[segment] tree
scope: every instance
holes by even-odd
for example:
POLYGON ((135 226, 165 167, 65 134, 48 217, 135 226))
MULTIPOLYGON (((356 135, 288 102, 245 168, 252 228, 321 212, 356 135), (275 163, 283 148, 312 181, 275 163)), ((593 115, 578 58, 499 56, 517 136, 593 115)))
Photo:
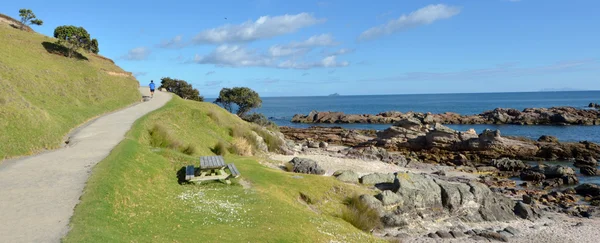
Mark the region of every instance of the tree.
POLYGON ((99 52, 98 42, 97 39, 92 39, 86 49, 90 52, 95 53, 93 54, 98 54, 99 52))
POLYGON ((205 100, 200 94, 198 90, 193 88, 192 85, 183 80, 175 79, 169 77, 165 77, 161 79, 161 85, 159 89, 163 88, 170 92, 174 93, 184 99, 188 99, 197 101, 201 102, 205 100))
POLYGON ((54 37, 58 39, 58 43, 64 46, 69 50, 68 57, 72 57, 72 54, 80 48, 83 48, 89 51, 89 47, 92 41, 88 32, 82 27, 78 27, 71 25, 60 26, 54 30, 54 37))
POLYGON ((247 112, 255 108, 261 107, 262 101, 257 92, 249 88, 245 87, 235 87, 233 88, 223 88, 220 93, 218 98, 215 101, 215 103, 221 104, 224 108, 233 113, 232 105, 234 104, 237 105, 238 109, 236 113, 240 117, 244 117, 247 112))
POLYGON ((37 19, 34 13, 29 9, 20 9, 19 11, 19 15, 21 18, 21 24, 20 29, 23 30, 24 30, 25 26, 30 25, 36 25, 41 26, 43 23, 43 21, 39 19, 37 19))

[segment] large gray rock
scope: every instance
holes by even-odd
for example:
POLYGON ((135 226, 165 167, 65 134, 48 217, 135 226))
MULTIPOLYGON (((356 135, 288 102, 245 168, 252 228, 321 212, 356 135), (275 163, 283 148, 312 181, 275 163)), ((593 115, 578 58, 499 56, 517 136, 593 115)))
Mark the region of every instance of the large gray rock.
POLYGON ((398 204, 402 204, 403 202, 403 198, 402 198, 395 193, 389 190, 386 190, 375 197, 380 200, 384 206, 386 206, 398 204))
POLYGON ((600 175, 599 171, 596 167, 588 166, 582 166, 584 167, 580 167, 580 173, 587 176, 595 176, 600 175))
POLYGON ((374 174, 363 175, 365 176, 361 177, 360 182, 363 184, 369 185, 373 185, 383 183, 393 183, 394 181, 394 175, 389 173, 372 173, 374 174))
POLYGON ((533 207, 529 205, 522 202, 518 202, 515 206, 514 209, 514 213, 518 216, 524 219, 535 219, 539 218, 541 214, 540 211, 533 207))
POLYGON ((544 165, 541 165, 531 168, 531 171, 538 172, 544 174, 546 178, 550 179, 555 178, 560 178, 572 175, 576 175, 575 171, 571 168, 566 166, 558 165, 550 165, 552 166, 544 165))
POLYGON ((333 173, 333 177, 334 176, 339 180, 343 182, 352 183, 358 183, 359 181, 359 176, 356 172, 349 170, 341 170, 333 173))
POLYGON ((295 157, 289 162, 291 163, 293 167, 292 171, 296 173, 314 174, 321 175, 325 174, 325 170, 321 168, 317 162, 313 160, 304 158, 295 157))
POLYGON ((575 189, 578 195, 588 196, 587 195, 594 197, 595 196, 600 196, 600 185, 586 183, 578 186, 575 189))
POLYGON ((598 166, 597 160, 590 156, 589 156, 583 159, 576 159, 574 166, 578 167, 589 166, 595 167, 598 166))
POLYGON ((398 174, 399 189, 396 193, 401 200, 395 202, 395 214, 400 215, 404 218, 412 219, 444 217, 450 215, 459 215, 460 219, 468 222, 491 221, 500 221, 516 219, 513 210, 515 203, 510 199, 498 194, 492 192, 488 187, 481 183, 476 182, 466 183, 451 182, 434 178, 428 175, 423 175, 408 173, 402 173, 398 174))
POLYGON ((491 165, 497 168, 502 171, 521 171, 528 168, 529 166, 520 160, 514 160, 507 158, 502 158, 497 160, 495 159, 492 160, 491 165))

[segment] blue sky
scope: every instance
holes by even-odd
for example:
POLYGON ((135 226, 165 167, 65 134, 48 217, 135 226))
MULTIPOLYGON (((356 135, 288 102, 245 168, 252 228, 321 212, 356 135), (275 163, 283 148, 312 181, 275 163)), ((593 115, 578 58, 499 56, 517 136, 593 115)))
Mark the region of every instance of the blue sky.
POLYGON ((34 29, 46 35, 52 35, 55 26, 70 24, 84 27, 99 41, 101 54, 110 58, 127 71, 133 72, 142 84, 165 77, 179 78, 191 82, 205 97, 215 97, 222 87, 248 86, 265 96, 302 96, 338 93, 345 95, 534 91, 546 89, 573 89, 600 90, 600 34, 598 30, 600 1, 590 0, 520 0, 372 1, 334 0, 312 1, 285 1, 265 0, 243 1, 162 1, 114 0, 100 1, 31 0, 26 2, 10 1, 2 4, 0 12, 17 18, 19 8, 31 8, 45 24, 34 29))

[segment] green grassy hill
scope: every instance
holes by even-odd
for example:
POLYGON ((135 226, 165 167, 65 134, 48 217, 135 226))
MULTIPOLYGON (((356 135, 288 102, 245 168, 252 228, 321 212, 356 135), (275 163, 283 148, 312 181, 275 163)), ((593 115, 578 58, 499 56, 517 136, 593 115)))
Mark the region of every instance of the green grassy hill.
POLYGON ((92 118, 102 114, 131 104, 139 100, 138 83, 130 74, 125 72, 110 60, 100 56, 83 52, 75 58, 68 58, 62 55, 60 47, 55 44, 56 39, 33 32, 21 31, 10 26, 5 17, 0 15, 0 161, 11 157, 35 153, 45 149, 51 149, 59 147, 64 137, 70 130, 92 118))
POLYGON ((181 167, 190 164, 198 165, 198 157, 204 155, 214 155, 215 145, 222 143, 227 147, 241 136, 256 128, 214 104, 183 100, 175 96, 166 106, 139 119, 123 141, 112 152, 109 156, 95 167, 71 222, 72 229, 64 242, 374 242, 379 240, 360 230, 340 218, 345 198, 356 193, 368 193, 368 189, 360 186, 341 183, 331 177, 289 173, 264 165, 268 161, 258 157, 242 157, 232 154, 225 156, 227 163, 234 163, 242 175, 230 185, 217 182, 197 185, 179 185, 177 174, 181 167), (160 127, 161 133, 156 132, 156 127, 160 127), (183 150, 179 147, 193 148, 183 150), (171 142, 156 142, 165 140, 171 142))

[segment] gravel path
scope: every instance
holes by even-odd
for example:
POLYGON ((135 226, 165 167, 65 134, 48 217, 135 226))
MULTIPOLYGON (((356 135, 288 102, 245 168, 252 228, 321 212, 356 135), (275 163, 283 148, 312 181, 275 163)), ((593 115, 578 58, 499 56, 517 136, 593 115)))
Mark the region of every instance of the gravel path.
MULTIPOLYGON (((28 157, 3 162, 0 166, 0 242, 58 242, 69 230, 68 223, 94 165, 106 157, 115 146, 123 139, 125 134, 131 127, 134 121, 146 114, 161 107, 171 99, 171 94, 156 91, 153 99, 103 116, 88 123, 77 129, 70 137, 70 142, 67 147, 28 157)), ((148 87, 141 87, 140 92, 145 95, 149 95, 148 87)))

